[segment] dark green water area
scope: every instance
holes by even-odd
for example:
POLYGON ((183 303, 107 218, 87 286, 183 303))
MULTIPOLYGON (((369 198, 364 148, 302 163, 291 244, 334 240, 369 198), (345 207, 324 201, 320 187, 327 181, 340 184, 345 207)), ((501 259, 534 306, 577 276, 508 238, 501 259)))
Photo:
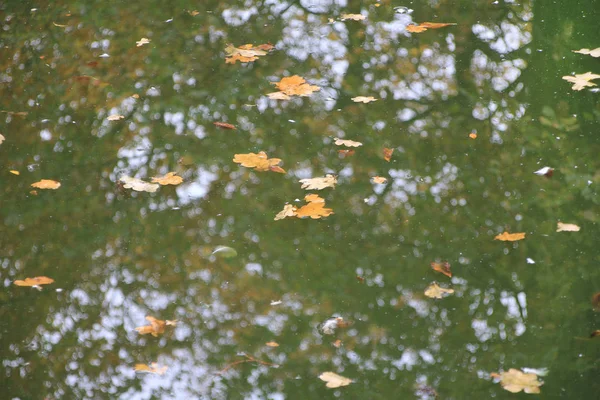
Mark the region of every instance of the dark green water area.
POLYGON ((595 399, 600 395, 600 337, 591 337, 600 326, 600 229, 600 93, 592 74, 600 74, 600 57, 573 51, 600 47, 600 1, 348 0, 11 1, 0 2, 0 388, 3 399, 518 399, 595 399), (121 180, 131 176, 147 182, 171 172, 182 179, 181 184, 153 186, 154 192, 132 190, 121 180), (265 172, 233 162, 234 156, 262 152, 283 162, 265 172), (298 75, 319 89, 306 94, 306 87, 287 88, 288 100, 269 99, 282 78, 298 75), (521 388, 541 394, 512 393, 505 373, 512 369, 528 374, 521 388), (328 176, 338 184, 318 190, 304 190, 299 180, 328 176), (344 386, 328 388, 320 376, 327 371, 348 379, 344 386), (254 61, 225 62, 229 52, 243 56, 265 43, 254 61), (26 288, 15 281, 48 276, 54 283, 26 288), (449 292, 436 299, 427 296, 433 282, 449 292), (518 241, 494 240, 502 232, 526 234, 518 241), (61 183, 55 190, 31 187, 42 179, 61 183), (450 264, 451 277, 432 270, 431 263, 450 264), (362 143, 358 148, 335 145, 336 138, 362 143), (558 231, 559 222, 576 225, 580 231, 558 231), (311 193, 325 201, 302 208, 311 193), (592 73, 578 79, 580 90, 563 78, 592 73), (453 24, 423 30, 422 22, 453 24), (377 99, 367 104, 353 101, 358 95, 377 99), (552 177, 534 173, 545 167, 553 168, 552 177), (288 218, 274 220, 287 203, 288 218), (219 128, 214 122, 233 124, 237 129, 219 128), (134 371, 140 363, 155 371, 134 371), (395 149, 387 162, 384 148, 395 149), (331 208, 328 217, 313 213, 331 208), (146 316, 157 318, 153 329, 146 316))

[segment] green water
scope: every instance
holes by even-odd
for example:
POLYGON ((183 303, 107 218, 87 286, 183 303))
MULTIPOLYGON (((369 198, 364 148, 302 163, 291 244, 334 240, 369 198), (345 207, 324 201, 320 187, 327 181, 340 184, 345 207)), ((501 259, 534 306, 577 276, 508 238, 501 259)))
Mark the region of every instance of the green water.
POLYGON ((397 399, 503 399, 535 396, 508 393, 488 375, 513 368, 548 368, 539 398, 592 399, 600 394, 600 339, 588 338, 600 323, 590 299, 600 290, 599 209, 600 94, 591 88, 575 92, 561 76, 600 71, 600 60, 571 50, 600 47, 600 4, 596 1, 439 1, 404 3, 365 1, 241 1, 174 1, 104 1, 4 2, 1 6, 0 132, 6 139, 0 146, 0 387, 6 399, 261 399, 397 399), (318 192, 335 213, 324 219, 273 219, 287 202, 300 206, 306 193, 297 180, 337 173, 339 185, 318 192), (298 74, 322 89, 311 96, 275 101, 265 97, 282 77, 298 74), (180 186, 163 186, 155 193, 135 192, 117 185, 121 175, 148 178, 175 171, 185 180, 180 186), (225 64, 226 44, 272 43, 277 49, 249 64, 225 64), (261 151, 282 160, 286 174, 253 171, 233 163, 233 155, 261 151), (147 315, 179 322, 157 337, 137 334, 147 315), (329 390, 317 376, 328 370, 354 380, 346 387, 329 390), (405 33, 408 22, 454 22, 458 25, 414 34, 405 33), (56 281, 40 290, 13 285, 15 279, 48 275, 56 281), (336 137, 363 142, 354 155, 341 158, 332 140, 336 137), (433 281, 456 292, 440 300, 427 298, 423 292, 433 281), (167 365, 164 375, 135 373, 135 363, 167 365), (327 335, 319 327, 333 316, 352 323, 327 335), (60 189, 31 191, 30 184, 45 178, 60 181, 60 189), (501 232, 526 232, 526 239, 513 243, 492 240, 501 232), (430 269, 433 261, 450 262, 452 279, 430 269), (556 232, 557 221, 580 225, 580 232, 556 232), (341 13, 363 13, 365 21, 338 21, 341 13), (354 96, 374 96, 380 100, 369 104, 353 103, 354 96), (551 179, 533 173, 546 165, 555 169, 551 179), (238 130, 218 130, 212 122, 232 122, 238 130), (409 6, 413 13, 394 16, 393 6, 409 6), (396 149, 390 162, 383 160, 383 147, 396 149), (387 177, 387 185, 371 184, 371 176, 387 177), (236 250, 212 253, 220 245, 236 250), (144 36, 151 43, 136 47, 144 36), (113 113, 125 118, 108 122, 113 113))

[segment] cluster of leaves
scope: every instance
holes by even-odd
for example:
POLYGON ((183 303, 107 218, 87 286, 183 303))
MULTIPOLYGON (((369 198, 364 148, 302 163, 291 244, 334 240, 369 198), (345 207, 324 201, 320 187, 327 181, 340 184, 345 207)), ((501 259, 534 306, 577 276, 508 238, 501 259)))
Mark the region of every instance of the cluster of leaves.
MULTIPOLYGON (((587 87, 593 87, 597 85, 590 81, 600 78, 600 75, 591 72, 587 72, 583 74, 576 74, 573 76, 564 76, 561 78, 571 83, 573 83, 572 90, 580 91, 587 87)), ((600 47, 592 50, 585 48, 578 50, 574 50, 573 52, 586 55, 589 55, 596 58, 600 56, 600 47)))

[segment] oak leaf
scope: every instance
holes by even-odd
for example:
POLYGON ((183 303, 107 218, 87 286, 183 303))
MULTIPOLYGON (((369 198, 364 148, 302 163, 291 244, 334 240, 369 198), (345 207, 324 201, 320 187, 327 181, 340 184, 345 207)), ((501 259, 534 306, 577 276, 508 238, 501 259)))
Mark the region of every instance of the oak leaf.
POLYGON ((384 160, 388 162, 390 161, 394 151, 394 148, 384 148, 383 151, 384 160))
POLYGON ((573 232, 577 232, 581 229, 578 225, 567 223, 558 222, 557 224, 557 228, 556 232, 561 232, 566 231, 573 232))
POLYGON ((494 237, 494 240, 507 241, 516 241, 524 239, 526 234, 524 233, 511 233, 513 234, 506 232, 503 233, 498 235, 494 237))
POLYGON ((353 382, 351 379, 344 377, 332 372, 324 372, 319 375, 319 379, 324 380, 322 381, 326 382, 326 387, 331 388, 336 388, 349 385, 353 382))
POLYGON ((44 179, 43 179, 39 181, 31 184, 32 187, 40 189, 53 189, 53 190, 57 189, 61 186, 60 182, 52 180, 44 179))
POLYGON ((161 177, 153 177, 152 179, 152 183, 157 183, 161 185, 178 185, 182 183, 183 179, 179 176, 177 176, 175 172, 168 172, 167 174, 161 177))
POLYGON ((258 171, 272 171, 281 173, 285 173, 285 170, 278 166, 283 160, 276 158, 269 159, 265 152, 262 151, 257 154, 253 153, 243 154, 235 154, 233 161, 245 167, 253 168, 258 171))
POLYGON ((367 103, 376 101, 379 100, 371 96, 367 97, 362 96, 359 96, 351 98, 352 101, 357 102, 367 103))
POLYGON ((418 33, 423 32, 429 29, 437 29, 448 26, 457 25, 456 23, 440 23, 428 22, 424 22, 417 25, 409 25, 406 27, 406 31, 409 32, 414 33, 418 33))
POLYGON ((494 373, 489 375, 495 379, 499 379, 500 383, 504 389, 512 393, 517 393, 523 391, 526 393, 535 394, 540 394, 540 388, 543 384, 543 382, 538 380, 538 376, 534 373, 524 373, 519 370, 511 368, 508 372, 494 373))
POLYGON ((328 174, 324 177, 312 178, 307 179, 303 179, 299 181, 302 185, 301 188, 308 190, 321 190, 325 188, 330 187, 335 188, 335 184, 337 183, 337 179, 334 175, 328 174))
POLYGON ((157 363, 152 362, 150 366, 149 366, 145 364, 136 364, 134 368, 135 372, 144 372, 153 373, 155 374, 162 375, 167 371, 168 367, 164 366, 159 368, 157 363))
POLYGON ((587 72, 584 74, 577 74, 574 76, 564 76, 561 78, 574 84, 572 87, 572 90, 580 91, 586 87, 592 87, 597 85, 589 81, 600 78, 600 75, 591 73, 592 72, 587 72))
POLYGON ((39 276, 41 277, 27 278, 24 280, 15 280, 13 283, 18 286, 36 286, 50 284, 54 282, 55 281, 51 278, 44 276, 39 276))
POLYGON ((150 325, 135 328, 141 335, 150 334, 155 337, 158 337, 158 335, 164 333, 166 326, 175 326, 178 321, 165 320, 167 321, 157 319, 151 316, 146 316, 145 319, 150 322, 150 325))
POLYGON ((441 287, 434 282, 428 286, 424 292, 424 293, 427 297, 441 299, 446 295, 444 294, 450 294, 454 293, 454 289, 446 289, 441 287))
POLYGON ((123 183, 123 187, 129 189, 136 191, 150 192, 151 193, 158 191, 159 186, 158 184, 145 182, 140 179, 127 176, 123 176, 118 180, 123 183))
POLYGON ((452 278, 452 274, 450 269, 451 267, 449 263, 447 262, 440 263, 436 262, 432 262, 430 265, 432 269, 445 275, 452 278))
POLYGON ((336 137, 334 141, 335 145, 341 146, 342 145, 348 147, 357 147, 362 146, 362 143, 360 142, 350 140, 346 140, 337 138, 336 137))
POLYGON ((573 50, 573 52, 587 55, 591 55, 592 57, 596 58, 600 57, 600 47, 592 50, 585 48, 583 48, 579 50, 573 50))

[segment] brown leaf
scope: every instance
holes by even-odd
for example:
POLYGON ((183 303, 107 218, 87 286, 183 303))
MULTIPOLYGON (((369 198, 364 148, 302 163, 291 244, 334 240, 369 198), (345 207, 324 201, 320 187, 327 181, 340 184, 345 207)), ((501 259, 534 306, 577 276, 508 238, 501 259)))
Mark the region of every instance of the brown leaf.
POLYGON ((157 183, 161 185, 178 185, 182 183, 183 179, 179 176, 177 176, 175 172, 168 172, 167 174, 161 177, 153 177, 152 179, 152 183, 157 183))
POLYGON ((394 148, 384 148, 383 151, 384 160, 388 162, 390 162, 392 156, 394 151, 394 148))
MULTIPOLYGON (((269 159, 265 152, 262 151, 257 154, 253 153, 243 154, 235 154, 233 161, 245 167, 253 168, 258 171, 268 171, 282 162, 282 160, 277 158, 269 159)), ((280 170, 275 170, 274 172, 286 172, 282 169, 280 170)))
POLYGON ((592 72, 588 72, 584 74, 577 74, 574 76, 564 76, 561 78, 574 84, 572 87, 572 90, 580 91, 586 87, 592 87, 597 85, 589 81, 600 78, 600 75, 591 73, 592 72))
POLYGON ((308 190, 321 190, 325 188, 330 187, 335 188, 335 184, 337 183, 337 178, 330 174, 328 174, 324 177, 313 178, 307 179, 303 179, 299 181, 302 185, 301 188, 308 190))
POLYGON ((149 366, 145 364, 136 364, 134 368, 135 372, 145 372, 152 373, 160 375, 162 375, 167 371, 168 367, 164 366, 159 368, 157 363, 151 363, 151 365, 149 366))
POLYGON ((31 184, 32 187, 40 189, 53 189, 53 190, 57 189, 61 186, 60 182, 52 180, 43 179, 39 181, 31 184))
POLYGON ((167 321, 157 319, 151 316, 146 316, 145 319, 149 321, 150 325, 135 328, 141 335, 150 334, 155 337, 158 337, 158 335, 164 333, 166 326, 175 326, 178 321, 165 320, 167 321))
POLYGON ((495 237, 494 236, 494 240, 507 241, 516 241, 524 239, 526 234, 524 233, 511 233, 505 232, 501 234, 500 234, 495 237))
POLYGON ((590 335, 591 339, 592 338, 599 336, 600 336, 600 330, 597 330, 593 331, 590 335))
POLYGON ((321 374, 320 373, 319 378, 327 383, 325 387, 332 388, 336 388, 349 385, 352 381, 351 379, 344 377, 332 372, 325 372, 321 374))
POLYGON ((39 276, 41 277, 27 278, 24 280, 15 280, 13 283, 18 286, 36 286, 50 284, 54 282, 54 280, 48 277, 44 276, 39 276))
POLYGON ((445 275, 452 278, 452 274, 450 269, 451 267, 449 263, 447 262, 440 263, 434 262, 430 263, 432 269, 445 275))
POLYGON ((424 292, 424 293, 427 297, 441 299, 443 298, 445 294, 450 294, 454 293, 454 289, 446 289, 441 287, 434 282, 428 286, 424 292))
POLYGON ((228 123, 220 122, 214 122, 213 124, 218 127, 221 128, 234 130, 238 129, 233 125, 228 123))
POLYGON ((360 142, 349 140, 345 140, 337 138, 335 138, 334 141, 335 145, 341 146, 342 145, 348 147, 357 147, 362 146, 362 143, 360 142))
POLYGON ((519 370, 511 368, 508 372, 501 372, 500 374, 494 373, 490 374, 490 376, 499 380, 504 389, 512 393, 517 393, 523 391, 526 393, 536 394, 540 394, 540 388, 543 384, 543 382, 539 381, 537 375, 533 373, 524 373, 519 370))
POLYGON ((424 22, 418 25, 409 25, 406 27, 406 31, 413 33, 418 33, 423 32, 429 29, 437 29, 448 26, 457 25, 456 23, 440 23, 428 22, 424 22))
POLYGON ((564 232, 562 231, 576 232, 580 231, 580 227, 574 224, 558 222, 557 224, 557 228, 556 232, 564 232))

